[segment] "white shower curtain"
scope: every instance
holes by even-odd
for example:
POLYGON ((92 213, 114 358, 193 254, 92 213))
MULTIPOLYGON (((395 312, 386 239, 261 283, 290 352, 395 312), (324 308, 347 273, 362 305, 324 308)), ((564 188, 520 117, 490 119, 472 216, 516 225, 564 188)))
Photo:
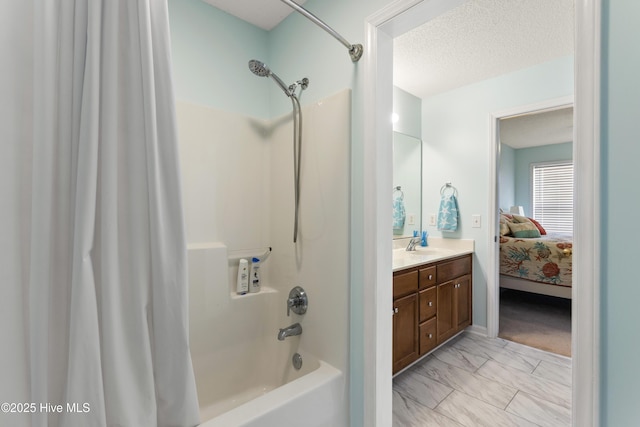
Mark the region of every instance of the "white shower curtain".
POLYGON ((181 203, 174 104, 170 70, 170 48, 166 0, 0 0, 1 69, 0 74, 0 386, 0 426, 66 427, 81 426, 192 426, 198 424, 197 396, 188 345, 186 247, 181 203))

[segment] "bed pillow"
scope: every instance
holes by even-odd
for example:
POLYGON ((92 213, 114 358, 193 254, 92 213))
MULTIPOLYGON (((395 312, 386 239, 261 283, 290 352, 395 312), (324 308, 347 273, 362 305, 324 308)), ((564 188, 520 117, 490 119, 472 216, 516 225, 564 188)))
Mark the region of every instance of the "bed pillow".
POLYGON ((530 222, 532 222, 538 229, 541 235, 546 235, 547 233, 545 229, 543 228, 539 222, 531 218, 528 218, 530 222))
POLYGON ((538 229, 532 222, 527 221, 526 223, 507 223, 510 230, 514 237, 519 238, 537 238, 541 237, 540 231, 538 229))
POLYGON ((513 221, 511 222, 520 223, 528 223, 532 221, 529 221, 529 218, 523 216, 517 215, 512 215, 513 221))
POLYGON ((500 227, 500 235, 502 236, 506 236, 511 235, 511 231, 508 226, 507 223, 513 221, 513 217, 510 215, 502 214, 501 212, 500 217, 499 225, 500 227))

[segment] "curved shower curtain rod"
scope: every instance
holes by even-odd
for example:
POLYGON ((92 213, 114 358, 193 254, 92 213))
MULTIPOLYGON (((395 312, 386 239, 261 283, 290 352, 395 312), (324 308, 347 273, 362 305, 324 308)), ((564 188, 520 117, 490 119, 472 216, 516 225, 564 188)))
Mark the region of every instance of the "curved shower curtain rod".
POLYGON ((352 62, 357 62, 361 57, 363 53, 363 46, 360 44, 350 44, 347 40, 325 23, 313 14, 301 6, 291 0, 280 0, 306 17, 335 38, 348 49, 352 62))

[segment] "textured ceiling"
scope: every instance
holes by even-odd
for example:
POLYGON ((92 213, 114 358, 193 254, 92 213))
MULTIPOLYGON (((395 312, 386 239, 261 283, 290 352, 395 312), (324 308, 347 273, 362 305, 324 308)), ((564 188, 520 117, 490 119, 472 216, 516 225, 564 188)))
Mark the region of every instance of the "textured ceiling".
POLYGON ((462 86, 565 56, 573 54, 574 20, 574 0, 471 0, 394 40, 394 84, 419 98, 424 98, 462 86))
MULTIPOLYGON (((270 30, 276 26, 294 10, 279 0, 202 0, 222 10, 265 30, 270 30)), ((303 5, 307 0, 296 0, 296 3, 303 5)))
POLYGON ((516 149, 544 145, 568 142, 573 141, 573 107, 529 114, 503 119, 500 122, 500 142, 516 149))

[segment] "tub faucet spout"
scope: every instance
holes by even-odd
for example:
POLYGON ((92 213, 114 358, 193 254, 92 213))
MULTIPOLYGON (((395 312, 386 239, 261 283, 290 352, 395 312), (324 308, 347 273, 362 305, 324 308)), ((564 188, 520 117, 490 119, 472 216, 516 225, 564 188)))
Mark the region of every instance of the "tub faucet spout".
POLYGON ((302 328, 300 324, 299 323, 295 323, 295 324, 288 326, 289 327, 279 329, 278 338, 278 340, 283 341, 286 337, 300 335, 302 332, 302 328))

